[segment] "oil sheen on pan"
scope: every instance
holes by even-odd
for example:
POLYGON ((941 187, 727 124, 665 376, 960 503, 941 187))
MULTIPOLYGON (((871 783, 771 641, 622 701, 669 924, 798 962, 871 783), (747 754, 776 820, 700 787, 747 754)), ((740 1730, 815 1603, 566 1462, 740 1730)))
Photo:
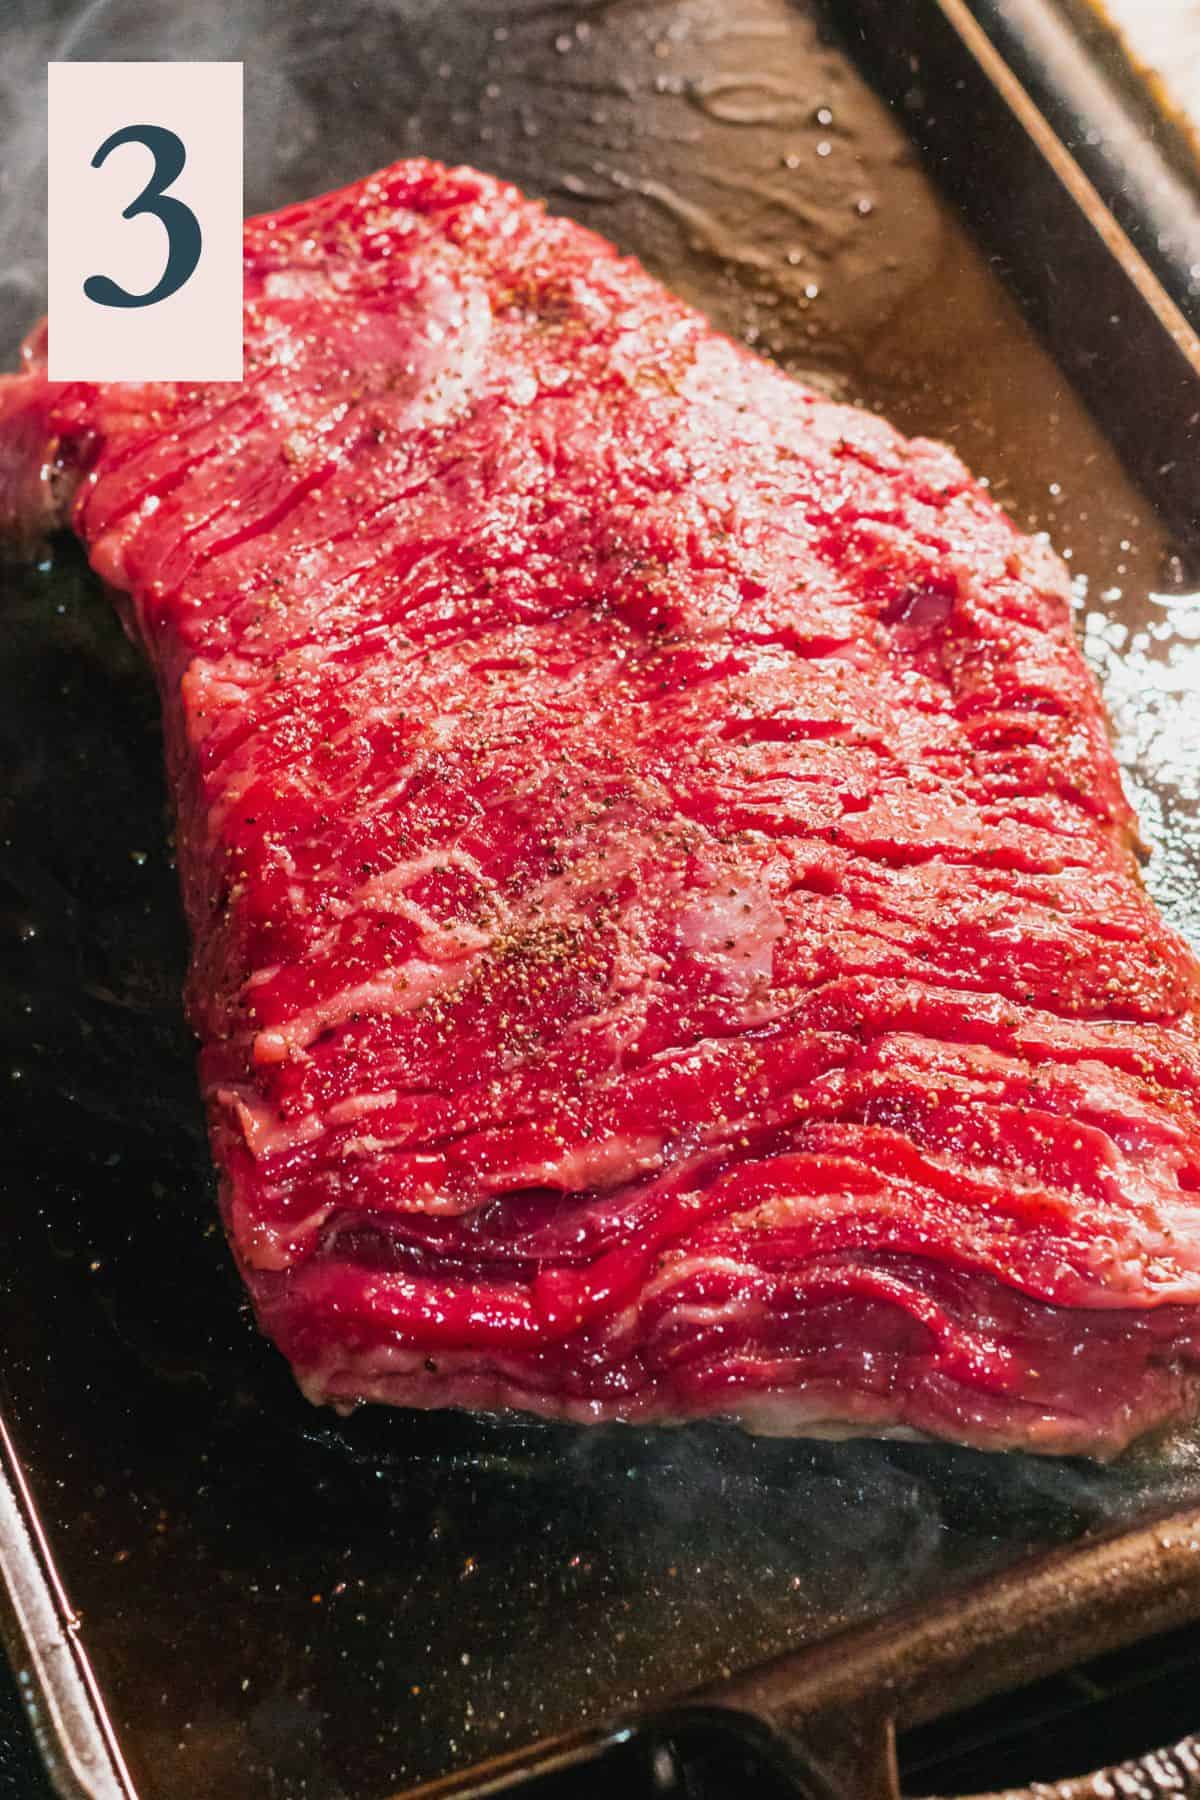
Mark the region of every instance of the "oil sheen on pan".
POLYGON ((720 1415, 770 1433, 917 1433, 991 1447, 1112 1455, 1144 1431, 1194 1413, 1200 1373, 1200 966, 1148 900, 1098 691, 1072 636, 1066 571, 1044 544, 1020 534, 951 452, 796 382, 725 338, 606 242, 486 176, 416 160, 247 224, 244 385, 52 385, 40 332, 0 391, 0 516, 25 538, 69 522, 151 660, 162 692, 192 963, 188 995, 228 1234, 258 1316, 312 1399, 653 1422, 720 1415))

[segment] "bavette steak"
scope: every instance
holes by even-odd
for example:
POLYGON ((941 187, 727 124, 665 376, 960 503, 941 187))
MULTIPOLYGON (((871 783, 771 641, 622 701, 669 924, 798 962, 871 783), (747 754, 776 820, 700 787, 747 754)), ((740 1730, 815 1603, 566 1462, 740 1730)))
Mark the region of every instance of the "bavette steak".
POLYGON ((40 331, 0 390, 0 516, 26 538, 69 522, 153 663, 163 698, 183 891, 194 947, 188 994, 227 1230, 259 1319, 313 1400, 522 1410, 577 1421, 734 1417, 759 1431, 920 1433, 990 1446, 1111 1455, 1144 1430, 1190 1414, 1200 1393, 1200 966, 1146 898, 1098 692, 1073 641, 1065 571, 1048 549, 1018 532, 950 452, 800 385, 735 345, 602 240, 484 175, 416 160, 246 225, 243 384, 51 384, 40 331))

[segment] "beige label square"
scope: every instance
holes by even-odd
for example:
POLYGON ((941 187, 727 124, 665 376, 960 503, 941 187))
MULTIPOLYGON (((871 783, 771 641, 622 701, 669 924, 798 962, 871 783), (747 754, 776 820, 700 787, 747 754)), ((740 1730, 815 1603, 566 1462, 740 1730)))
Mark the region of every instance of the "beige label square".
POLYGON ((49 64, 48 179, 48 373, 53 380, 241 380, 243 372, 242 266, 243 72, 241 63, 109 63, 49 64))

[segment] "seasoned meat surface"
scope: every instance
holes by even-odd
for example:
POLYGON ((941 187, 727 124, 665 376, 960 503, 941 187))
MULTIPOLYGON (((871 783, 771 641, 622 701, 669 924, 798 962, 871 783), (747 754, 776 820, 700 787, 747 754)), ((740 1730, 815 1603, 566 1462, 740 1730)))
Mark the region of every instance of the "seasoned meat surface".
POLYGON ((1105 1454, 1195 1406, 1200 1377, 1200 967, 1145 897, 1099 695, 1072 638, 1065 570, 1010 523, 950 452, 801 386, 731 342, 599 238, 482 174, 415 161, 246 225, 244 383, 51 385, 35 333, 23 372, 0 383, 0 517, 28 534, 68 521, 151 659, 163 694, 183 893, 195 948, 188 991, 227 1231, 260 1320, 314 1400, 517 1409, 580 1421, 734 1416, 762 1431, 912 1431, 986 1445, 1105 1454))

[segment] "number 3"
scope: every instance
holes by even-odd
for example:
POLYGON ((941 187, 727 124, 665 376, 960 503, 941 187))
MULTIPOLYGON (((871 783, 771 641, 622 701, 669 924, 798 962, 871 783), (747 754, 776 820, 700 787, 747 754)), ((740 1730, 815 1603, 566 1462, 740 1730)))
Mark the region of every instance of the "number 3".
POLYGON ((155 160, 153 175, 139 194, 121 213, 127 221, 147 212, 159 218, 168 235, 167 263, 157 284, 143 295, 132 294, 105 275, 91 275, 84 283, 84 294, 100 305, 128 308, 153 305, 177 292, 195 271, 201 252, 202 238, 199 222, 189 207, 164 191, 180 175, 187 157, 181 138, 166 128, 148 125, 134 125, 117 130, 104 141, 92 159, 92 168, 99 168, 114 149, 132 141, 143 145, 151 151, 155 160))

